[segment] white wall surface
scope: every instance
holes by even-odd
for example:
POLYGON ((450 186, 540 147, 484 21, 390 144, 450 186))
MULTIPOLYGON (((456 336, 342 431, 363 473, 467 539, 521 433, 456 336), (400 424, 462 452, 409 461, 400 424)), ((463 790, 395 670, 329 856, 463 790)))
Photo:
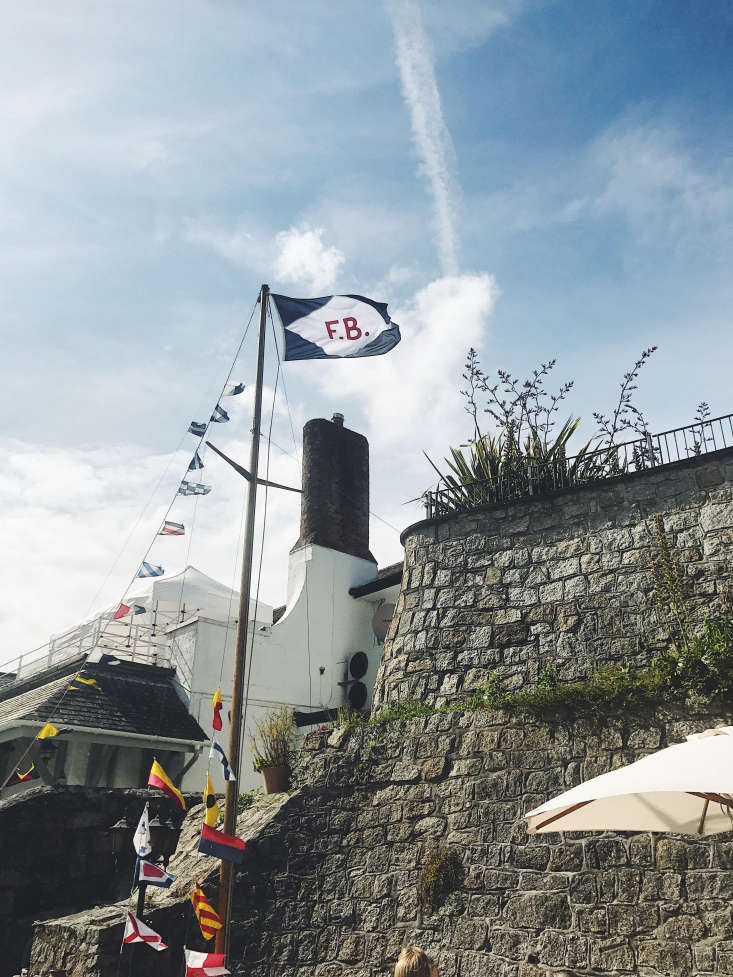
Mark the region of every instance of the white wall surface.
MULTIPOLYGON (((344 680, 350 657, 359 650, 367 653, 370 664, 365 681, 371 694, 382 651, 372 631, 371 619, 382 594, 356 600, 348 594, 349 589, 374 579, 377 567, 371 562, 316 545, 301 548, 290 555, 287 606, 284 616, 274 625, 257 624, 251 629, 248 644, 248 705, 242 747, 242 765, 239 792, 261 785, 261 776, 251 771, 250 736, 258 720, 281 705, 304 711, 339 707, 346 702, 344 687, 338 684, 344 680), (251 660, 249 654, 253 632, 254 642, 251 660)), ((224 703, 222 713, 225 728, 216 737, 228 753, 229 733, 228 711, 230 707, 236 625, 199 617, 172 630, 171 635, 179 635, 189 644, 191 631, 196 631, 190 710, 205 732, 211 733, 212 699, 217 687, 221 685, 224 703)), ((209 756, 207 750, 184 777, 183 789, 193 791, 203 789, 209 756)), ((219 768, 212 773, 216 791, 224 790, 219 768)))

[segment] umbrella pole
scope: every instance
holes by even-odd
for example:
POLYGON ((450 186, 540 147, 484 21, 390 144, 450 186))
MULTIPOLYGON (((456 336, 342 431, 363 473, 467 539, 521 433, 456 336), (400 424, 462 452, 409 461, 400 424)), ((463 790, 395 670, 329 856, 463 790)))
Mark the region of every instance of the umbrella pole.
POLYGON ((702 835, 707 812, 709 805, 709 799, 705 799, 700 820, 697 831, 698 835, 702 835))

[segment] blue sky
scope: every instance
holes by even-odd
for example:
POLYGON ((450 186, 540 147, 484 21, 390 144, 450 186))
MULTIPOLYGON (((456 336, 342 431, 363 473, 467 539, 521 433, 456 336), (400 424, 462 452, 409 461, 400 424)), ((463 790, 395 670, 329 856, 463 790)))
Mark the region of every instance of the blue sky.
MULTIPOLYGON (((389 303, 405 337, 399 351, 373 363, 288 364, 286 378, 297 433, 305 419, 339 410, 371 440, 373 510, 399 529, 419 516, 419 508, 402 505, 432 481, 422 448, 439 458, 469 433, 457 390, 466 347, 479 346, 485 367, 522 371, 557 356, 557 378, 577 380, 569 409, 585 417, 611 408, 620 376, 647 344, 660 347, 642 376, 638 398, 656 431, 688 422, 702 399, 719 415, 733 409, 729 395, 733 162, 730 5, 671 2, 419 2, 355 3, 115 2, 98 6, 73 1, 11 8, 5 12, 0 98, 6 133, 0 152, 0 287, 3 337, 2 438, 6 459, 0 489, 6 521, 5 605, 0 614, 9 652, 18 652, 121 596, 179 476, 187 443, 175 454, 189 420, 210 409, 262 280, 291 295, 360 291, 389 303)), ((206 472, 217 490, 197 507, 194 541, 163 541, 172 549, 152 554, 175 571, 188 559, 229 583, 234 577, 241 494, 212 461, 206 472)), ((297 506, 278 499, 265 555, 264 596, 276 604, 283 598, 287 552, 297 536, 297 506)), ((396 531, 375 520, 373 549, 382 564, 400 557, 396 531)), ((218 440, 245 454, 248 402, 218 440)), ((292 450, 287 407, 277 399, 275 440, 292 450)), ((272 470, 297 481, 297 463, 275 451, 272 470)), ((249 340, 236 378, 251 380, 249 340)))

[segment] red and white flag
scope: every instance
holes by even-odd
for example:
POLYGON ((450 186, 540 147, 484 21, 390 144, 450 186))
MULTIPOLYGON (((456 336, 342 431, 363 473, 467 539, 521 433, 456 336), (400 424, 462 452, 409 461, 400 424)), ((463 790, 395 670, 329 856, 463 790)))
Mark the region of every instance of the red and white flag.
POLYGON ((153 863, 140 858, 138 868, 138 881, 143 882, 147 884, 165 888, 169 888, 178 876, 169 873, 153 863))
POLYGON ((140 942, 145 943, 155 950, 160 951, 166 949, 167 945, 163 943, 160 935, 148 927, 133 914, 128 912, 126 925, 123 937, 123 944, 130 944, 140 942))
POLYGON ((222 977, 222 975, 229 975, 230 971, 224 966, 225 958, 224 954, 209 953, 189 950, 184 947, 184 952, 186 960, 186 977, 222 977))

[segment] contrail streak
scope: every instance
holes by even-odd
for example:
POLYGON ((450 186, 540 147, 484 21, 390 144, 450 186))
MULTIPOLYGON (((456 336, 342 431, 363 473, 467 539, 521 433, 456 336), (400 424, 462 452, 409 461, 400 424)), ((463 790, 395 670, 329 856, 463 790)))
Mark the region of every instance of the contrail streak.
POLYGON ((432 195, 438 254, 444 274, 456 274, 458 269, 458 239, 455 224, 455 211, 454 202, 458 194, 458 187, 448 164, 454 153, 451 139, 443 118, 440 95, 437 87, 430 48, 424 29, 418 0, 394 0, 386 5, 394 30, 397 67, 400 72, 403 94, 409 108, 413 135, 421 164, 421 170, 427 177, 432 195))

